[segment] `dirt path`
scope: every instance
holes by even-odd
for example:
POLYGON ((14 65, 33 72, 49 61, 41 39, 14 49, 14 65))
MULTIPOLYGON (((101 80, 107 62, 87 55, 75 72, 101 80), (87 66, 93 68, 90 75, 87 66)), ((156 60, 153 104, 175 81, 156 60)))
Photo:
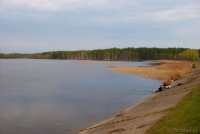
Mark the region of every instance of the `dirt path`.
POLYGON ((177 83, 174 84, 183 83, 183 85, 172 88, 159 93, 154 94, 151 96, 147 98, 142 102, 119 113, 115 116, 94 125, 80 132, 80 134, 113 134, 117 133, 124 134, 128 134, 132 133, 137 134, 141 134, 145 133, 147 129, 151 127, 155 122, 165 115, 168 111, 170 109, 174 108, 179 101, 192 90, 192 88, 198 86, 196 85, 200 85, 200 68, 193 70, 191 74, 175 82, 177 83))

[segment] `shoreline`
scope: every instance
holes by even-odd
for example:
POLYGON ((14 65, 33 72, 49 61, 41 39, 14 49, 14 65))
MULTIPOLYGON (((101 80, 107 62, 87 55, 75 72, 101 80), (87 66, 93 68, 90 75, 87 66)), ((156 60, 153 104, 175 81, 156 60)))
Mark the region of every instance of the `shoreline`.
POLYGON ((77 61, 74 63, 79 64, 123 64, 123 61, 77 61))
POLYGON ((110 134, 118 133, 123 134, 136 133, 141 134, 145 133, 151 126, 168 112, 169 109, 173 109, 180 100, 191 91, 193 87, 200 85, 200 68, 196 68, 198 69, 193 69, 191 73, 180 79, 175 82, 178 83, 182 83, 182 85, 173 87, 162 92, 156 93, 149 96, 142 101, 124 110, 119 112, 115 115, 114 116, 97 123, 96 123, 89 127, 80 131, 79 134, 103 134, 101 133, 110 134))
POLYGON ((155 61, 148 61, 151 62, 163 63, 161 64, 150 66, 120 66, 108 67, 109 70, 124 73, 131 74, 141 76, 145 78, 155 79, 158 80, 162 80, 165 84, 166 86, 170 85, 172 81, 177 80, 191 73, 191 71, 193 67, 193 63, 188 61, 178 61, 162 60, 159 60, 155 61))

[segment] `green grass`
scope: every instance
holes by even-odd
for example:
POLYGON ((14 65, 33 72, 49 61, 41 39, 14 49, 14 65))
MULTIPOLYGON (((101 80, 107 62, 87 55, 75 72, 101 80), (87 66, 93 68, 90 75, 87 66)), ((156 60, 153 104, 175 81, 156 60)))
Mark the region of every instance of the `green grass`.
POLYGON ((160 120, 151 128, 147 131, 147 134, 170 134, 181 133, 185 134, 190 133, 196 133, 200 134, 200 86, 196 87, 198 88, 193 89, 193 91, 186 96, 179 102, 175 108, 171 110, 160 120))

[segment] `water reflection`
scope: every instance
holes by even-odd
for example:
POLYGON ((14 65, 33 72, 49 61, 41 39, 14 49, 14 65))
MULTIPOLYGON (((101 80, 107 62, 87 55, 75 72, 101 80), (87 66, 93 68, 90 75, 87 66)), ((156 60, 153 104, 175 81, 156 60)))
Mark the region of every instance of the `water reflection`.
MULTIPOLYGON (((74 133, 82 128, 86 127, 94 122, 99 121, 110 116, 114 113, 135 103, 143 99, 148 95, 159 85, 158 81, 144 79, 144 78, 134 76, 105 70, 106 65, 88 65, 74 64, 75 61, 43 60, 0 60, 0 133, 5 134, 42 134, 46 133, 51 134, 69 134, 74 133)), ((127 62, 122 65, 144 65, 148 63, 139 63, 127 62)))

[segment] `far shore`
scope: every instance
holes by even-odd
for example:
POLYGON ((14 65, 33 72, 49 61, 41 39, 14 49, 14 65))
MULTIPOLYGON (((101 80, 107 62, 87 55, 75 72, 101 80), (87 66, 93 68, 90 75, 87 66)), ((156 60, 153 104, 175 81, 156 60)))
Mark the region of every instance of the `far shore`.
POLYGON ((157 79, 165 81, 171 80, 175 80, 173 83, 175 86, 162 92, 157 93, 150 96, 143 101, 135 105, 117 113, 117 114, 110 118, 106 119, 87 128, 80 131, 80 134, 103 134, 101 133, 110 134, 116 134, 114 133, 127 134, 134 133, 139 134, 143 134, 171 109, 173 109, 180 100, 186 95, 191 92, 194 87, 200 85, 200 68, 193 69, 193 65, 191 62, 181 61, 156 61, 164 63, 164 64, 154 66, 144 67, 108 67, 113 71, 117 71, 125 73, 140 75, 146 78, 150 78, 157 79), (161 75, 166 75, 166 72, 171 74, 165 77, 161 75), (169 72, 172 71, 173 73, 169 72))
POLYGON ((78 61, 74 63, 78 64, 123 64, 123 62, 121 61, 78 61))

